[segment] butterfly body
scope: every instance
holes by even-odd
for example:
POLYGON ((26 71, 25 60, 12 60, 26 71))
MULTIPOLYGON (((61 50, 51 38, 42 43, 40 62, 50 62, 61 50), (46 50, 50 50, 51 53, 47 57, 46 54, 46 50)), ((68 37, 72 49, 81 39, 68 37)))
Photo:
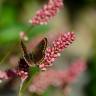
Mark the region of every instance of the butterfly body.
POLYGON ((17 67, 18 72, 20 70, 21 71, 28 72, 29 67, 24 58, 22 57, 21 57, 18 63, 19 65, 17 67))

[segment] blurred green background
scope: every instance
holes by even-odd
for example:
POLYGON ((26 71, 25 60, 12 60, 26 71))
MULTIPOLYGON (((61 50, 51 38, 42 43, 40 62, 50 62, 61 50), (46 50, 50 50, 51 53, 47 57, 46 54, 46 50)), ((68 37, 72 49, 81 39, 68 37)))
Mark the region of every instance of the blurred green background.
MULTIPOLYGON (((51 31, 54 34, 56 34, 63 31, 65 32, 69 31, 73 31, 75 32, 77 36, 75 41, 69 48, 65 50, 64 54, 62 53, 61 59, 59 59, 56 63, 55 67, 53 69, 59 68, 61 69, 65 62, 69 62, 74 59, 79 58, 77 57, 84 58, 87 62, 88 66, 88 70, 76 84, 75 87, 73 85, 73 93, 69 95, 72 96, 78 96, 76 95, 83 96, 96 96, 96 0, 64 0, 64 7, 55 18, 48 23, 48 25, 41 26, 37 26, 31 29, 29 33, 28 31, 28 35, 29 39, 32 39, 42 35, 47 36, 50 38, 54 38, 55 35, 52 35, 51 31), (78 86, 78 91, 77 89, 78 86)), ((1 62, 0 69, 6 69, 12 67, 14 67, 17 62, 17 61, 20 56, 21 50, 18 42, 20 38, 19 39, 19 35, 20 31, 26 31, 30 26, 30 24, 28 24, 28 20, 33 16, 34 16, 36 11, 40 8, 47 2, 49 1, 45 0, 0 0, 0 60, 1 62), (5 56, 8 57, 4 60, 3 60, 5 56), (12 63, 15 62, 14 64, 12 63)), ((15 87, 10 88, 10 90, 5 91, 7 87, 6 88, 2 88, 3 84, 0 89, 0 96, 16 96, 14 91, 15 87)), ((15 84, 12 84, 12 86, 15 86, 15 84)), ((49 39, 49 43, 50 43, 50 39, 49 39)))

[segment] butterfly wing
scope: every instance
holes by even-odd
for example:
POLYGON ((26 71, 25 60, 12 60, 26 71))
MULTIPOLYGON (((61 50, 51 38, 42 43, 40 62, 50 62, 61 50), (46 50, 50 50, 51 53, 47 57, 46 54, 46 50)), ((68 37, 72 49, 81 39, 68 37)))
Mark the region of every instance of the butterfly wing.
POLYGON ((25 45, 21 39, 21 46, 23 53, 23 57, 27 64, 30 65, 31 65, 32 61, 30 56, 27 51, 27 49, 25 45))
POLYGON ((40 42, 34 49, 34 51, 33 49, 31 56, 32 54, 31 58, 32 56, 32 60, 36 65, 37 63, 37 65, 43 61, 45 55, 45 51, 47 46, 47 38, 43 38, 40 42))

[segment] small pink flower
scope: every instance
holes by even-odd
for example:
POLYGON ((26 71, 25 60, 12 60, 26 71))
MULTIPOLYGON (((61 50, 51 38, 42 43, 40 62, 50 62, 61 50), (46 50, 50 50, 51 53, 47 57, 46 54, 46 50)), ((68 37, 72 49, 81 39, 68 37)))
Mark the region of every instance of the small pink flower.
POLYGON ((15 70, 9 69, 5 71, 0 71, 0 82, 4 80, 8 80, 8 79, 16 77, 20 77, 22 79, 20 80, 25 80, 28 76, 28 72, 22 71, 24 70, 20 70, 14 69, 15 70))
POLYGON ((59 38, 53 42, 51 47, 48 47, 45 53, 45 56, 44 60, 39 66, 42 70, 46 70, 47 67, 52 65, 52 64, 56 59, 56 58, 60 56, 60 53, 72 43, 75 39, 75 33, 71 32, 68 32, 64 34, 62 32, 61 36, 57 37, 59 38))
POLYGON ((35 92, 40 93, 45 92, 43 91, 49 87, 47 86, 54 85, 52 86, 63 88, 63 90, 67 90, 65 89, 68 88, 68 85, 73 82, 82 71, 85 71, 86 67, 86 65, 84 61, 82 60, 78 60, 76 61, 70 66, 71 67, 65 70, 59 71, 55 71, 51 70, 44 72, 42 72, 35 76, 32 83, 29 87, 29 91, 31 92, 35 92))
POLYGON ((25 72, 21 70, 19 70, 18 72, 17 70, 17 74, 21 79, 22 81, 26 79, 27 79, 28 76, 28 72, 25 72))
POLYGON ((54 17, 61 8, 63 5, 63 1, 61 0, 49 0, 48 4, 44 5, 43 8, 37 11, 36 16, 35 16, 30 20, 28 21, 34 25, 39 24, 47 24, 50 19, 54 17))
POLYGON ((2 80, 7 80, 8 78, 7 74, 5 73, 7 72, 1 71, 0 72, 0 82, 2 82, 2 80))

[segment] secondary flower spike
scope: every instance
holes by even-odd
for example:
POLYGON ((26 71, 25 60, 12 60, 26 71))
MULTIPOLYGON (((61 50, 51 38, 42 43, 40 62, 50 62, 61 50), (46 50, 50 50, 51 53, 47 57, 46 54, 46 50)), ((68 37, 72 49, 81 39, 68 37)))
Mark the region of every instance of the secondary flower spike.
POLYGON ((65 88, 68 87, 69 84, 74 82, 78 76, 79 76, 81 72, 85 71, 86 67, 86 64, 84 60, 79 60, 81 59, 77 60, 71 64, 72 65, 68 68, 67 69, 58 71, 50 70, 43 72, 42 72, 35 76, 32 83, 29 88, 29 91, 32 92, 41 93, 45 91, 50 85, 52 85, 56 87, 62 88, 63 90, 67 89, 65 88))
POLYGON ((63 32, 57 39, 58 40, 53 41, 52 46, 47 48, 45 53, 45 57, 44 60, 39 66, 42 70, 46 70, 47 67, 52 65, 52 64, 59 55, 60 57, 60 53, 72 43, 75 39, 75 33, 73 32, 68 32, 64 34, 63 32))
POLYGON ((44 5, 42 9, 38 10, 36 14, 33 18, 29 20, 29 23, 32 23, 33 25, 42 24, 40 25, 45 24, 47 24, 50 19, 52 19, 63 6, 63 0, 49 0, 48 4, 44 5))

